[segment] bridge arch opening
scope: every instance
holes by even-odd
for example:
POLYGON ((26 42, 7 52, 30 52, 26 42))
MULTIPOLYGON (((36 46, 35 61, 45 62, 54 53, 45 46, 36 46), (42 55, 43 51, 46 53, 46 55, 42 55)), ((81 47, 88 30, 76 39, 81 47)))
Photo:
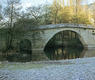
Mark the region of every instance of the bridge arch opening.
POLYGON ((77 32, 69 30, 63 30, 65 31, 61 31, 57 33, 49 40, 44 49, 44 51, 46 54, 51 60, 56 59, 57 60, 61 58, 62 59, 67 59, 72 58, 70 59, 75 58, 79 58, 84 56, 80 56, 83 54, 79 54, 83 51, 84 46, 82 45, 84 45, 81 37, 77 32), (73 49, 74 49, 74 51, 70 50, 73 49))
POLYGON ((23 39, 25 40, 21 40, 19 45, 19 49, 21 54, 32 54, 32 48, 31 41, 27 39, 23 39))
POLYGON ((32 60, 32 48, 31 41, 27 39, 24 39, 20 41, 18 47, 19 45, 19 52, 18 53, 7 56, 7 60, 9 61, 20 62, 28 62, 32 60))

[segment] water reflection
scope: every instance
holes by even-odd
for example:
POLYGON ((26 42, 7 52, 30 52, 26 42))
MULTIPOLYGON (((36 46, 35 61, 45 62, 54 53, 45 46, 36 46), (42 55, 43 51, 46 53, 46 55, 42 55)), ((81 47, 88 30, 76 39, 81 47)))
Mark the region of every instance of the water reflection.
POLYGON ((28 62, 32 60, 32 55, 28 54, 15 54, 11 55, 9 55, 6 57, 6 61, 7 60, 10 62, 28 62))
POLYGON ((45 52, 48 57, 50 60, 54 60, 67 59, 71 59, 80 58, 84 57, 83 53, 81 52, 83 52, 83 48, 78 47, 80 48, 74 48, 68 47, 70 48, 57 47, 51 47, 53 48, 48 48, 45 52))
POLYGON ((19 54, 21 53, 15 54, 16 53, 8 55, 0 54, 0 61, 4 61, 15 62, 27 62, 34 61, 49 60, 57 60, 72 59, 78 58, 91 57, 95 57, 95 49, 87 50, 88 49, 78 48, 68 48, 57 47, 53 48, 48 48, 43 54, 41 50, 41 53, 40 50, 38 54, 37 52, 35 55, 35 53, 31 55, 29 54, 19 54))
POLYGON ((28 54, 23 54, 17 53, 19 54, 12 53, 14 54, 6 54, 8 55, 4 54, 2 54, 4 55, 0 54, 0 61, 4 61, 15 62, 27 62, 32 61, 32 55, 28 54))

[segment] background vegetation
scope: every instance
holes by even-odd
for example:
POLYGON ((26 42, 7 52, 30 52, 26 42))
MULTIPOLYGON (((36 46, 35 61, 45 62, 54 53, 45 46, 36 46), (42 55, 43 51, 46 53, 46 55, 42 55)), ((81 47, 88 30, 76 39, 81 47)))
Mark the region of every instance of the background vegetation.
POLYGON ((24 11, 22 6, 20 6, 21 2, 20 0, 7 0, 6 6, 4 7, 3 8, 1 4, 0 7, 0 26, 1 30, 0 33, 4 32, 5 31, 7 35, 6 36, 6 42, 7 46, 6 48, 7 50, 12 49, 12 44, 14 36, 22 32, 24 33, 26 30, 27 29, 31 28, 32 26, 32 28, 36 26, 43 25, 53 24, 68 23, 80 24, 93 25, 95 24, 95 11, 94 6, 95 8, 95 3, 91 4, 83 4, 83 1, 87 1, 85 0, 67 0, 67 2, 64 1, 66 0, 54 0, 52 4, 49 4, 47 3, 43 5, 36 6, 32 6, 28 8, 25 10, 24 11), (3 29, 5 30, 2 30, 3 29))

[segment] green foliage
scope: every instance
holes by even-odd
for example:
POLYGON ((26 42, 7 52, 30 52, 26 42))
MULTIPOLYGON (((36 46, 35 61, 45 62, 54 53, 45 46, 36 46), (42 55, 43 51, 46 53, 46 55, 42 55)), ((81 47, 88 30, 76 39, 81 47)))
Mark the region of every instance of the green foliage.
POLYGON ((92 15, 90 11, 91 10, 87 10, 89 9, 83 5, 81 5, 82 0, 76 1, 70 0, 70 3, 69 1, 65 7, 63 3, 61 4, 58 3, 60 2, 57 2, 53 1, 55 2, 51 5, 51 9, 52 13, 50 13, 54 16, 51 16, 52 20, 52 23, 55 23, 54 21, 55 19, 56 23, 73 23, 84 24, 92 24, 91 19, 92 19, 92 15))
POLYGON ((61 23, 71 23, 73 15, 74 15, 73 11, 70 7, 66 7, 62 9, 61 9, 58 14, 59 14, 59 18, 61 19, 59 19, 61 23))
POLYGON ((86 6, 81 4, 83 0, 78 0, 80 1, 74 0, 68 0, 67 5, 65 5, 64 0, 54 0, 54 2, 50 5, 46 5, 42 6, 32 7, 28 8, 26 13, 24 13, 24 16, 17 20, 18 25, 21 26, 27 27, 27 25, 31 25, 31 27, 37 26, 39 25, 54 24, 67 23, 71 23, 86 24, 93 24, 91 20, 92 20, 93 16, 92 18, 92 14, 91 12, 86 6), (19 24, 20 23, 22 24, 19 24))
POLYGON ((91 23, 87 15, 82 13, 83 14, 74 15, 72 21, 73 23, 84 24, 91 24, 91 23))
MULTIPOLYGON (((25 10, 27 11, 22 11, 22 7, 16 7, 16 5, 20 5, 20 0, 8 0, 8 4, 7 2, 6 6, 3 11, 5 12, 3 14, 2 11, 2 7, 0 4, 0 21, 3 17, 2 15, 4 15, 4 20, 5 19, 7 18, 6 22, 4 23, 5 27, 8 27, 6 31, 4 32, 7 34, 6 37, 6 44, 10 46, 12 44, 13 40, 15 37, 16 36, 22 36, 25 32, 26 34, 27 30, 30 30, 35 27, 42 25, 55 24, 66 23, 70 23, 87 24, 93 24, 92 20, 94 20, 94 24, 95 22, 95 11, 93 8, 93 15, 91 11, 91 10, 88 9, 87 5, 85 5, 81 4, 83 0, 68 0, 66 5, 64 2, 66 0, 54 0, 54 2, 53 3, 48 5, 49 4, 47 4, 43 6, 39 5, 41 6, 32 6, 27 9, 25 10)), ((0 25, 2 26, 1 23, 0 25)))

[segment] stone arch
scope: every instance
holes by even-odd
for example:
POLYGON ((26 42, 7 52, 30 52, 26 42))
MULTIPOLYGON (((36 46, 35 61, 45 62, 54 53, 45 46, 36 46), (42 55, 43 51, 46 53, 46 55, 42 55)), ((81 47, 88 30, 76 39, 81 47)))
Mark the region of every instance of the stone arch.
POLYGON ((87 45, 82 34, 81 35, 80 30, 73 29, 69 29, 67 28, 65 29, 56 31, 56 32, 53 33, 55 34, 51 34, 51 35, 46 41, 45 46, 44 44, 44 48, 43 51, 50 40, 51 39, 57 34, 60 32, 69 31, 70 31, 74 32, 78 35, 79 39, 85 48, 86 46, 87 48, 87 45))
POLYGON ((22 53, 28 54, 32 54, 32 46, 31 41, 27 39, 24 39, 20 41, 19 45, 19 49, 20 53, 21 53, 24 54, 22 53))

